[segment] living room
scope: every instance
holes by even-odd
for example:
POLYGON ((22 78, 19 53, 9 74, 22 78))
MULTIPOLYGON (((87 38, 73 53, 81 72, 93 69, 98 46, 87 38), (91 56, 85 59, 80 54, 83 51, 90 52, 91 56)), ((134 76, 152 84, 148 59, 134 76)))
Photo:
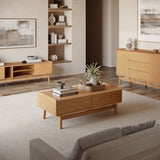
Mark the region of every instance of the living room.
MULTIPOLYGON (((45 160, 49 159, 54 160, 68 159, 72 160, 85 159, 97 159, 122 160, 139 159, 156 160, 160 159, 160 142, 159 138, 160 126, 159 118, 160 110, 160 78, 158 73, 160 67, 159 58, 160 60, 159 50, 160 38, 158 33, 154 33, 153 36, 145 38, 139 36, 139 17, 140 7, 148 7, 153 6, 152 11, 158 14, 159 8, 159 0, 59 0, 17 0, 13 1, 7 0, 1 0, 0 7, 0 64, 4 64, 0 68, 0 121, 0 160, 45 160), (26 26, 31 25, 32 30, 26 33, 33 32, 33 45, 26 45, 22 44, 22 39, 14 41, 18 37, 13 24, 18 22, 20 22, 18 26, 20 29, 26 26), (92 63, 97 63, 98 68, 96 85, 91 83, 91 79, 86 82, 86 76, 90 77, 86 63, 92 68, 92 63), (64 97, 57 97, 51 93, 57 89, 61 92, 64 86, 77 91, 72 91, 76 95, 68 95, 64 97), (6 29, 14 31, 14 39, 8 31, 6 38, 11 37, 12 41, 3 43, 4 37, 2 33, 6 29), (134 67, 139 67, 135 69, 139 74, 132 74, 136 72, 131 72, 134 67), (37 63, 32 62, 32 58, 36 58, 37 63)), ((156 18, 155 26, 160 28, 156 18)), ((153 14, 147 11, 145 12, 153 17, 153 14)), ((30 41, 24 41, 26 44, 30 41)), ((23 28, 20 32, 24 32, 23 28)))

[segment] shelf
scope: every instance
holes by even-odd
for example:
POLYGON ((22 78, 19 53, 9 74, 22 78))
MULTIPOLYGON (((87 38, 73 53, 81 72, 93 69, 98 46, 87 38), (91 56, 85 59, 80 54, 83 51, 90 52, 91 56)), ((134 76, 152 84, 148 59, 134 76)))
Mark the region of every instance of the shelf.
POLYGON ((16 73, 21 72, 33 71, 33 69, 23 69, 14 71, 12 72, 16 73))
POLYGON ((54 62, 53 63, 53 64, 66 63, 71 63, 73 61, 69 60, 58 60, 54 62))
POLYGON ((69 28, 73 26, 71 25, 61 26, 57 26, 56 25, 52 26, 48 26, 49 29, 53 29, 64 28, 69 28))
POLYGON ((72 11, 72 9, 70 8, 59 8, 55 9, 49 8, 48 11, 51 12, 61 12, 68 11, 72 11))
POLYGON ((68 45, 72 45, 72 43, 65 43, 61 44, 48 44, 49 48, 51 46, 63 46, 68 45))

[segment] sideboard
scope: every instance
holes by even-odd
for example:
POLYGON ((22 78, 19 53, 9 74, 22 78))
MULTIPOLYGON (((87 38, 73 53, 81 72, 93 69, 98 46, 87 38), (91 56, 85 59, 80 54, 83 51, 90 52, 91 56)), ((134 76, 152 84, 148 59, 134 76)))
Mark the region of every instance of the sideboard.
POLYGON ((119 84, 121 84, 121 80, 123 80, 131 82, 140 84, 151 87, 160 88, 160 54, 154 54, 153 51, 149 50, 141 50, 137 49, 137 50, 130 51, 123 49, 118 49, 117 52, 117 66, 116 73, 119 77, 119 84))
POLYGON ((28 83, 28 80, 35 79, 44 78, 48 78, 48 81, 50 81, 50 74, 52 74, 52 63, 53 62, 44 60, 40 63, 24 64, 20 62, 9 63, 5 63, 5 65, 4 66, 0 66, 0 83, 5 83, 7 85, 8 82, 25 81, 28 83))

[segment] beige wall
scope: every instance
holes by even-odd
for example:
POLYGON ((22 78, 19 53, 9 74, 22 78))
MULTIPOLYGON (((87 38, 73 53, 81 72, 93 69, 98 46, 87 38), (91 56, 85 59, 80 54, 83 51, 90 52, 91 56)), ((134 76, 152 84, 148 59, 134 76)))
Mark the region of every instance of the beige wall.
POLYGON ((7 0, 1 0, 0 3, 0 18, 36 18, 37 20, 37 47, 35 48, 28 48, 8 49, 0 49, 0 58, 6 62, 22 61, 22 60, 26 58, 27 55, 36 55, 44 59, 48 59, 48 47, 47 43, 48 39, 48 27, 47 29, 48 10, 47 12, 48 6, 46 0, 13 0, 15 1, 7 0))
MULTIPOLYGON (((119 27, 119 47, 121 48, 125 48, 126 46, 127 39, 130 38, 137 39, 137 11, 138 7, 137 0, 120 0, 119 9, 120 10, 119 13, 120 26, 119 27)), ((160 43, 141 42, 140 42, 138 42, 138 48, 141 49, 147 49, 160 48, 160 43)))
MULTIPOLYGON (((27 57, 25 56, 32 55, 36 55, 44 59, 48 59, 48 0, 13 0, 15 1, 7 0, 1 0, 0 5, 0 18, 36 18, 37 20, 37 47, 35 48, 30 48, 8 49, 1 49, 0 52, 0 59, 4 60, 6 62, 21 61, 27 57)), ((75 74, 83 73, 85 70, 85 39, 86 41, 85 33, 86 35, 85 26, 86 22, 85 21, 85 0, 72 0, 73 11, 71 12, 73 13, 72 20, 73 27, 72 32, 73 43, 72 50, 72 58, 73 62, 71 63, 54 65, 53 68, 54 76, 59 76, 75 74)))

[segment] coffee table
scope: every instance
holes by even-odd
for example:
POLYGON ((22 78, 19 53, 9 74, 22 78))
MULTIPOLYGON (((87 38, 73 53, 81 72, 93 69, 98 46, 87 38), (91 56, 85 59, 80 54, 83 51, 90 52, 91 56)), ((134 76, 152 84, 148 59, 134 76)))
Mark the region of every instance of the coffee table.
POLYGON ((104 91, 90 92, 79 90, 78 89, 79 94, 60 98, 53 95, 51 89, 50 91, 38 92, 37 98, 38 106, 43 109, 43 118, 46 119, 46 112, 48 112, 58 117, 59 123, 59 128, 62 129, 62 120, 68 119, 76 117, 93 113, 113 109, 116 116, 118 113, 118 105, 122 100, 122 90, 120 87, 113 85, 105 83, 106 86, 104 91))

